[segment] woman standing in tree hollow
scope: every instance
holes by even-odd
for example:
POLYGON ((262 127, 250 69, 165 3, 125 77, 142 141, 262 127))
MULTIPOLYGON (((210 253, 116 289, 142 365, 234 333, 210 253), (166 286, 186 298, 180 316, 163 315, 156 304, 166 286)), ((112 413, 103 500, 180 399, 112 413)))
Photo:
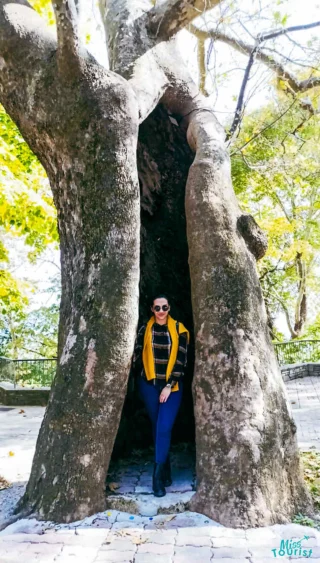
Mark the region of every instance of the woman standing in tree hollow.
POLYGON ((151 310, 153 314, 147 324, 140 327, 136 340, 133 359, 134 372, 138 372, 139 390, 152 424, 153 437, 155 448, 155 461, 153 475, 153 491, 155 496, 161 497, 166 494, 165 487, 172 484, 169 452, 170 448, 171 432, 181 403, 183 390, 183 375, 187 360, 187 349, 189 341, 189 332, 183 324, 173 319, 169 313, 170 307, 168 298, 164 295, 157 295, 152 302, 151 310))

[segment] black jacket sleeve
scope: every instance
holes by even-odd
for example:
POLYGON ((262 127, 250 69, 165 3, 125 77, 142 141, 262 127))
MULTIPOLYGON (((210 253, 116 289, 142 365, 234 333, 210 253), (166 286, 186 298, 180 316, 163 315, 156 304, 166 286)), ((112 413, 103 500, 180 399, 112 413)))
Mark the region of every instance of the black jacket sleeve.
POLYGON ((145 330, 146 326, 142 325, 138 331, 135 343, 133 356, 132 363, 132 369, 135 376, 140 375, 143 367, 142 358, 142 354, 144 339, 145 330))
POLYGON ((187 333, 180 333, 179 338, 178 351, 176 361, 171 374, 168 381, 172 386, 181 379, 183 378, 185 367, 187 364, 187 350, 188 348, 187 333))

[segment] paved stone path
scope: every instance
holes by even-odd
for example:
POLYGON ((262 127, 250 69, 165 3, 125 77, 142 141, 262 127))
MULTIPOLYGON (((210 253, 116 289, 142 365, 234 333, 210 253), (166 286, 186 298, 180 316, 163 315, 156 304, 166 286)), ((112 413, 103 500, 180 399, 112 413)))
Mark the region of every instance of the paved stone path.
POLYGON ((269 563, 274 560, 302 562, 306 560, 303 550, 313 562, 320 561, 320 532, 297 524, 279 525, 264 528, 243 530, 224 527, 201 515, 188 512, 175 515, 165 515, 149 518, 130 515, 126 513, 112 511, 96 515, 72 526, 65 526, 46 528, 46 524, 23 520, 0 533, 0 563, 31 563, 35 562, 48 563, 97 563, 101 562, 146 563, 236 563, 269 563), (286 548, 300 540, 301 547, 291 551, 286 548), (284 554, 279 553, 282 541, 284 554))
POLYGON ((320 451, 320 378, 315 376, 310 376, 286 382, 286 386, 293 416, 297 425, 298 442, 300 450, 304 451, 312 449, 320 451))
MULTIPOLYGON (((110 510, 70 525, 54 526, 50 523, 22 520, 8 527, 0 533, 0 563, 45 563, 58 562, 97 563, 101 561, 131 563, 236 563, 267 563, 273 560, 302 562, 309 558, 320 563, 320 532, 311 528, 295 524, 279 525, 256 529, 239 530, 224 527, 202 515, 185 511, 179 514, 148 516, 136 516, 114 510, 110 510), (293 543, 299 541, 298 547, 293 543)), ((37 435, 44 411, 41 407, 16 408, 4 411, 0 405, 0 474, 15 485, 11 488, 0 492, 0 513, 2 518, 8 514, 22 491, 30 470, 37 435)), ((320 379, 312 377, 291 381, 286 384, 292 411, 297 424, 299 446, 301 450, 314 449, 320 450, 320 379)), ((136 468, 129 475, 127 467, 121 474, 111 474, 111 478, 120 477, 120 487, 134 487, 134 493, 149 496, 146 489, 140 491, 137 487, 149 487, 150 467, 136 468), (145 469, 145 481, 141 480, 145 469)), ((191 471, 180 480, 192 488, 191 471)), ((174 494, 185 494, 177 490, 174 494)))
POLYGON ((124 459, 110 464, 108 479, 110 489, 106 505, 111 509, 117 509, 126 510, 124 502, 127 503, 128 508, 134 505, 141 516, 153 516, 163 513, 185 511, 188 507, 188 503, 195 492, 195 449, 186 444, 171 447, 171 463, 173 484, 166 488, 166 496, 161 498, 154 497, 152 490, 153 456, 153 451, 147 450, 142 456, 135 454, 129 459, 124 459))

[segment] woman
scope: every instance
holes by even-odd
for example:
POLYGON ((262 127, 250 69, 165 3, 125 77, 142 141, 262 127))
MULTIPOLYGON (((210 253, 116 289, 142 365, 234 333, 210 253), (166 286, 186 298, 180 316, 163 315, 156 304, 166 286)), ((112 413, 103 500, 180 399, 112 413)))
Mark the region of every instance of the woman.
POLYGON ((157 295, 152 302, 151 310, 153 315, 148 322, 139 329, 135 345, 133 360, 134 371, 138 374, 139 390, 152 423, 153 438, 155 447, 155 462, 153 476, 153 491, 155 496, 160 497, 166 495, 165 486, 172 485, 169 453, 172 429, 181 403, 183 390, 183 375, 187 360, 187 348, 189 341, 189 332, 182 323, 176 321, 169 315, 170 307, 168 298, 164 295, 157 295))

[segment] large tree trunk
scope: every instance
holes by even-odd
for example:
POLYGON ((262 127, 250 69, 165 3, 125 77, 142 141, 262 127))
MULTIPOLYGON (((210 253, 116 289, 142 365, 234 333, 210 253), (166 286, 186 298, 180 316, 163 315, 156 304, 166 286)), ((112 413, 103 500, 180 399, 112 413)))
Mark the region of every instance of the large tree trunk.
POLYGON ((196 157, 190 169, 186 191, 186 210, 196 350, 195 369, 193 384, 196 428, 197 462, 197 491, 192 500, 192 508, 224 524, 239 527, 260 526, 287 521, 295 512, 312 510, 311 500, 304 485, 297 444, 296 427, 289 409, 284 385, 269 335, 266 313, 253 254, 258 255, 261 251, 260 233, 250 218, 241 215, 231 184, 229 156, 224 148, 224 132, 214 118, 200 111, 190 120, 188 134, 191 143, 196 149, 196 157))
MULTIPOLYGON (((42 89, 42 106, 46 105, 44 115, 45 127, 30 131, 27 123, 23 123, 22 131, 46 168, 50 181, 57 210, 61 252, 62 289, 58 349, 58 368, 39 435, 30 478, 21 506, 29 509, 46 519, 69 522, 105 509, 105 480, 125 396, 138 318, 139 255, 140 245, 140 201, 136 157, 138 129, 138 112, 132 90, 124 80, 90 63, 83 63, 83 70, 72 79, 60 82, 51 80, 50 91, 42 89), (54 101, 50 109, 48 97, 54 101)), ((10 99, 4 101, 9 112, 19 122, 10 99)), ((52 79, 49 67, 46 80, 52 79)), ((50 66, 55 67, 54 56, 50 66)))

